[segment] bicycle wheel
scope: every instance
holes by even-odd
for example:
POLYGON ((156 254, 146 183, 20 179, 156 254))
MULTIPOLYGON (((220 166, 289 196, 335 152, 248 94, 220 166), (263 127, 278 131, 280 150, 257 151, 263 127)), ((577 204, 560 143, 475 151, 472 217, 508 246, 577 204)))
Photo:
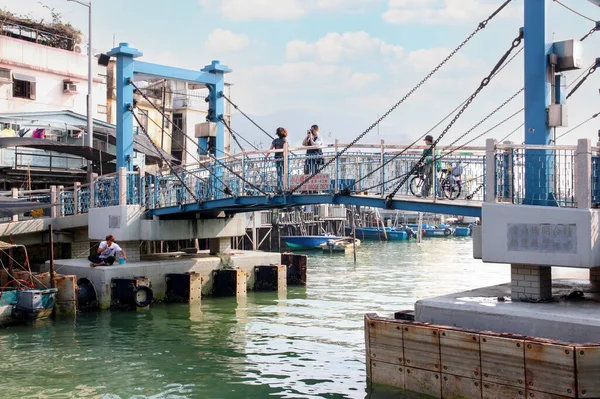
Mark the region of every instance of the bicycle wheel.
POLYGON ((413 196, 417 196, 421 195, 422 187, 424 182, 423 179, 419 176, 413 176, 410 182, 410 191, 413 196))
POLYGON ((447 198, 452 200, 456 199, 460 196, 461 190, 461 189, 460 185, 456 182, 451 183, 450 178, 446 178, 442 181, 442 185, 444 193, 447 198))

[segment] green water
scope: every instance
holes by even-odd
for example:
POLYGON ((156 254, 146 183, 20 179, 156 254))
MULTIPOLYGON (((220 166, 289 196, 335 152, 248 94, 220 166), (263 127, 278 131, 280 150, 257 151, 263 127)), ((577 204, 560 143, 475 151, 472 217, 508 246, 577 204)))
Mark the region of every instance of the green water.
POLYGON ((358 250, 358 265, 353 264, 352 255, 324 255, 318 252, 309 253, 308 287, 304 288, 290 287, 286 295, 278 297, 277 293, 249 293, 245 302, 238 303, 236 299, 203 299, 202 305, 192 309, 186 305, 154 305, 149 311, 92 313, 82 315, 73 320, 54 320, 35 327, 13 327, 0 329, 0 398, 91 398, 114 399, 262 398, 270 396, 285 398, 381 398, 402 397, 399 392, 380 387, 367 388, 364 359, 363 315, 369 311, 390 317, 395 311, 412 308, 416 299, 509 281, 509 271, 506 266, 486 265, 472 259, 471 239, 452 238, 426 241, 420 245, 402 242, 391 243, 365 242, 358 250))

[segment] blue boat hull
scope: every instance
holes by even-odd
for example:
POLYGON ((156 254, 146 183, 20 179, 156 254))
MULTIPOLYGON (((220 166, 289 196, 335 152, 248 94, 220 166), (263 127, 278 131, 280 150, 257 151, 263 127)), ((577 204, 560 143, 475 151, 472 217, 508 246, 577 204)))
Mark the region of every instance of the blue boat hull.
POLYGON ((335 240, 340 238, 333 235, 320 235, 316 236, 283 236, 281 237, 289 248, 293 249, 320 249, 320 245, 330 240, 335 240))
POLYGON ((448 237, 452 236, 453 231, 449 228, 430 228, 426 229, 423 229, 422 233, 423 237, 448 237))
POLYGON ((457 227, 455 230, 455 236, 465 237, 467 236, 471 236, 471 229, 468 227, 457 227))
MULTIPOLYGON (((379 228, 370 228, 355 228, 356 234, 356 238, 361 239, 385 239, 384 237, 383 229, 379 228)), ((403 230, 399 230, 390 228, 386 228, 385 232, 388 240, 408 240, 408 233, 403 230)), ((346 235, 350 235, 352 232, 352 228, 345 227, 346 235)))

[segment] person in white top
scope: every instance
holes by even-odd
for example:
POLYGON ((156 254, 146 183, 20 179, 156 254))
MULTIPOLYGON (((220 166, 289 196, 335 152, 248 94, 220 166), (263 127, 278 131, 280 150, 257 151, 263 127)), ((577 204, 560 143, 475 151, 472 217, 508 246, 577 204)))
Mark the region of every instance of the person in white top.
POLYGON ((127 261, 126 253, 119 245, 114 242, 115 240, 113 235, 107 235, 106 240, 101 242, 98 247, 97 254, 96 256, 89 256, 88 259, 91 263, 91 267, 102 266, 109 266, 113 264, 115 260, 115 256, 119 251, 122 257, 127 261))

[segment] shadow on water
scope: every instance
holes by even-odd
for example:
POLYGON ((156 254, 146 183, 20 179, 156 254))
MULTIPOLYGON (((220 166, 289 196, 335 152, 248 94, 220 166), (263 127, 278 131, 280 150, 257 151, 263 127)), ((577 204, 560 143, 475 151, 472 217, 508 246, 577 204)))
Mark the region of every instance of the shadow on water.
POLYGON ((366 388, 363 317, 367 311, 389 316, 396 311, 413 307, 415 299, 505 281, 509 278, 509 271, 497 266, 487 266, 471 258, 470 241, 441 240, 419 244, 366 242, 359 250, 357 266, 353 264, 352 255, 329 256, 318 253, 310 253, 307 287, 290 287, 285 295, 274 292, 249 293, 246 299, 226 298, 204 298, 199 306, 154 304, 151 309, 132 312, 111 312, 85 313, 72 320, 50 321, 35 327, 11 327, 0 330, 0 351, 3 360, 0 364, 0 397, 32 398, 166 399, 227 398, 264 398, 270 396, 285 398, 413 398, 397 390, 382 387, 366 388))

